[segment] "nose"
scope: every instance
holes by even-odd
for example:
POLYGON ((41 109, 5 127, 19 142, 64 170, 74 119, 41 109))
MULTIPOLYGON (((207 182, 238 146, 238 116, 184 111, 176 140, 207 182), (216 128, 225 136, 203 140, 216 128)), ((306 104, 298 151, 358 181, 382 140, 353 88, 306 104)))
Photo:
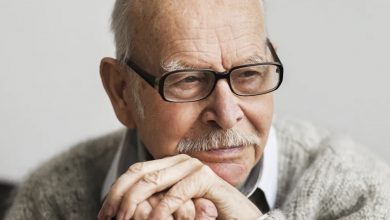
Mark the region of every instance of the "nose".
POLYGON ((231 90, 226 80, 219 80, 216 85, 213 92, 205 101, 207 101, 207 106, 202 113, 201 118, 202 122, 210 126, 217 127, 225 130, 234 127, 238 122, 242 120, 244 114, 239 104, 239 99, 231 90))

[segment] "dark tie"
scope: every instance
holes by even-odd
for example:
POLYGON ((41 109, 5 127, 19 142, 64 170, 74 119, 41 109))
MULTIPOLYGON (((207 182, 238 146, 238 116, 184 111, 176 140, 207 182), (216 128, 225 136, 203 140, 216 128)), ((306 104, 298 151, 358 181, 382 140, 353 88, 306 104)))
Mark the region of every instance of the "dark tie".
POLYGON ((270 209, 265 196, 264 192, 259 188, 258 187, 255 191, 249 198, 260 210, 263 214, 264 214, 270 211, 270 209))

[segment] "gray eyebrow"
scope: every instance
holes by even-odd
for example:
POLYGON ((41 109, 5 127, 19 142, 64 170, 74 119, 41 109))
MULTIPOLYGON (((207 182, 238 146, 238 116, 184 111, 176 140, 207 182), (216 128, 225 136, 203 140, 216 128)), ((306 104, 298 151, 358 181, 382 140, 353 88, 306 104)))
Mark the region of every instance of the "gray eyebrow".
POLYGON ((251 56, 245 60, 245 64, 249 64, 258 63, 266 62, 266 60, 263 56, 257 55, 253 55, 251 56))
MULTIPOLYGON (((165 72, 169 72, 186 69, 192 69, 195 67, 188 65, 185 64, 179 60, 175 59, 165 63, 161 63, 161 67, 165 72)), ((266 61, 263 56, 259 55, 253 55, 251 56, 245 60, 244 64, 250 64, 266 62, 266 61)))
POLYGON ((179 60, 172 60, 166 63, 161 63, 161 66, 164 71, 168 72, 180 70, 185 69, 191 69, 194 67, 185 64, 183 63, 179 60))

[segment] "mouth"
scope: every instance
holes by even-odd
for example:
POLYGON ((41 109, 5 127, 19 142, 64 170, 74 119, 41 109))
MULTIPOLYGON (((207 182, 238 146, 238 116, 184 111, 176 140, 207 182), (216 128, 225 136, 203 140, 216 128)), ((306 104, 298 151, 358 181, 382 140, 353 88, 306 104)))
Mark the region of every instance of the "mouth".
POLYGON ((223 152, 227 153, 232 151, 236 151, 239 150, 244 147, 243 145, 240 145, 236 146, 224 146, 208 150, 205 152, 215 153, 220 152, 224 153, 223 152))
POLYGON ((224 162, 231 161, 239 158, 242 157, 243 152, 246 148, 248 146, 241 145, 237 145, 239 146, 224 146, 212 149, 205 151, 195 152, 190 155, 193 156, 205 162, 215 162, 219 163, 224 162))

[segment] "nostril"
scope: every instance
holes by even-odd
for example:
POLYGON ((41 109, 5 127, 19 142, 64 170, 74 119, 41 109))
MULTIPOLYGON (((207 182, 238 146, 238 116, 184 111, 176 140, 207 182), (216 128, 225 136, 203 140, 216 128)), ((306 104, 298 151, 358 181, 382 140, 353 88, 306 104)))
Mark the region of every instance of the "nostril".
POLYGON ((207 125, 211 127, 211 128, 220 129, 221 128, 215 120, 208 120, 207 123, 207 125))

